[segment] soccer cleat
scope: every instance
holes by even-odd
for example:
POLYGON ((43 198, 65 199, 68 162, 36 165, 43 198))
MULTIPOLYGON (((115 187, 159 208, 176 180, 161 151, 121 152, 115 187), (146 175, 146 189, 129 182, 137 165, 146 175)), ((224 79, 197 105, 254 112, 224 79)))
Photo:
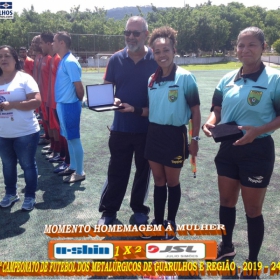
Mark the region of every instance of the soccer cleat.
POLYGON ((59 155, 59 153, 53 152, 45 156, 45 159, 48 160, 49 160, 59 155))
POLYGON ((69 165, 64 162, 62 163, 56 167, 53 171, 54 173, 58 173, 63 171, 69 167, 69 165))
MULTIPOLYGON (((160 240, 164 237, 163 236, 153 235, 149 236, 145 236, 143 233, 140 237, 142 239, 147 239, 156 240, 160 240)), ((157 222, 154 218, 151 222, 152 227, 153 226, 157 225, 158 226, 162 224, 157 223, 157 222)))
POLYGON ((20 199, 18 195, 19 194, 14 195, 6 194, 0 203, 0 206, 6 208, 4 207, 8 207, 19 200, 20 199))
POLYGON ((64 162, 65 158, 63 158, 59 155, 57 155, 53 157, 48 160, 50 163, 59 163, 64 162))
POLYGON ((229 259, 233 259, 233 258, 236 254, 233 243, 231 247, 225 246, 224 246, 223 242, 219 242, 221 243, 218 245, 218 249, 217 258, 213 261, 220 261, 222 259, 228 257, 226 258, 232 257, 229 259))
POLYGON ((163 240, 172 240, 176 238, 176 231, 177 227, 174 221, 166 220, 163 222, 163 225, 165 229, 166 230, 169 225, 169 229, 170 227, 171 226, 173 230, 173 233, 169 231, 166 231, 165 230, 165 235, 160 239, 163 240))
POLYGON ((65 170, 58 172, 58 176, 68 176, 74 173, 76 171, 69 168, 71 167, 69 165, 65 170))

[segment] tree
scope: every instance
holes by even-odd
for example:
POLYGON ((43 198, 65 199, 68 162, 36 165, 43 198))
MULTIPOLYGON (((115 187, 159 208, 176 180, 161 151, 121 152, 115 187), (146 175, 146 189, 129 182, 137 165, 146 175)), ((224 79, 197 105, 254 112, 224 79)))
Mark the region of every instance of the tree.
POLYGON ((270 45, 274 42, 279 38, 280 38, 280 9, 276 10, 272 10, 268 11, 266 16, 265 18, 265 22, 266 28, 265 26, 264 31, 266 38, 267 43, 270 45))
POLYGON ((225 46, 230 34, 230 23, 223 19, 222 20, 220 8, 216 6, 206 5, 206 4, 198 7, 192 14, 195 20, 193 22, 194 27, 194 31, 192 35, 192 41, 196 41, 196 48, 205 51, 211 51, 213 56, 215 52, 221 49, 225 46))
POLYGON ((279 55, 280 53, 280 39, 279 39, 273 43, 273 47, 279 55))
MULTIPOLYGON (((263 29, 268 43, 270 45, 280 38, 280 9, 266 11, 266 9, 256 6, 246 8, 243 4, 236 2, 232 2, 226 5, 221 5, 217 6, 212 4, 211 0, 205 0, 205 3, 191 7, 187 4, 182 8, 157 8, 152 3, 146 18, 149 25, 149 31, 164 25, 168 25, 178 31, 177 41, 178 41, 177 49, 180 54, 184 54, 192 52, 198 53, 198 49, 214 52, 220 50, 232 50, 240 31, 246 27, 255 25, 263 29)), ((95 52, 106 51, 114 52, 120 49, 124 46, 124 42, 122 34, 128 17, 132 15, 146 15, 145 7, 129 7, 119 8, 118 19, 114 18, 109 18, 105 9, 96 6, 91 10, 80 11, 80 6, 78 5, 71 8, 70 12, 62 11, 53 14, 50 9, 38 14, 32 4, 31 8, 24 8, 21 14, 14 13, 14 19, 10 20, 1 21, 0 28, 0 42, 12 45, 16 48, 23 46, 28 46, 33 36, 39 34, 43 31, 50 31, 55 32, 64 30, 72 34, 75 33, 84 34, 79 36, 73 35, 73 48, 77 50, 83 50, 95 52), (85 34, 92 34, 91 36, 85 34)))

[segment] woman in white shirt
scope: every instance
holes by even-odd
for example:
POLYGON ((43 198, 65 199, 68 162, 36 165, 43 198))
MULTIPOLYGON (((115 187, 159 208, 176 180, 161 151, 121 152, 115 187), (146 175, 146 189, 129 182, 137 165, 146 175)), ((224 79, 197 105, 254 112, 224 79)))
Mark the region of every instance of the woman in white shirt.
POLYGON ((39 132, 40 128, 37 120, 34 114, 34 110, 40 106, 41 99, 37 83, 31 76, 21 71, 18 57, 16 51, 10 46, 4 45, 0 47, 0 155, 3 166, 3 173, 6 193, 0 204, 1 207, 8 207, 15 202, 19 200, 19 196, 17 192, 17 164, 18 160, 23 171, 26 185, 25 190, 25 198, 22 206, 22 210, 33 210, 35 202, 35 193, 37 186, 37 179, 38 173, 35 158, 36 150, 39 138, 39 132))

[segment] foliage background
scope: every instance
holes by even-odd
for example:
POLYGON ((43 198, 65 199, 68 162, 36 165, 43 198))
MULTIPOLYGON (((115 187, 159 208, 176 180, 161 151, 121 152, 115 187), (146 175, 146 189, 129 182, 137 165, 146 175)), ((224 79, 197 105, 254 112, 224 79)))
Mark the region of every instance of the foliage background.
POLYGON ((103 51, 114 52, 122 48, 124 44, 122 33, 124 29, 127 18, 132 15, 140 15, 145 17, 149 24, 149 30, 165 25, 169 25, 178 31, 178 44, 177 49, 178 53, 182 55, 191 52, 198 53, 198 50, 215 52, 218 51, 232 50, 239 31, 249 26, 257 26, 264 30, 267 42, 271 46, 280 36, 280 9, 276 10, 267 10, 259 6, 245 7, 243 3, 233 2, 226 5, 213 6, 210 1, 191 8, 188 4, 183 8, 158 8, 152 5, 150 11, 143 7, 124 7, 122 18, 119 10, 115 18, 108 17, 109 12, 101 8, 96 7, 92 10, 88 9, 82 12, 79 6, 75 6, 71 8, 69 13, 65 11, 61 11, 53 13, 49 10, 37 14, 32 5, 30 9, 24 9, 21 14, 15 13, 13 20, 0 20, 0 41, 3 44, 9 44, 17 48, 21 46, 29 46, 31 40, 35 33, 39 34, 43 31, 50 31, 54 32, 64 30, 74 34, 92 34, 96 36, 80 36, 73 37, 73 51, 89 51, 98 52, 103 51))

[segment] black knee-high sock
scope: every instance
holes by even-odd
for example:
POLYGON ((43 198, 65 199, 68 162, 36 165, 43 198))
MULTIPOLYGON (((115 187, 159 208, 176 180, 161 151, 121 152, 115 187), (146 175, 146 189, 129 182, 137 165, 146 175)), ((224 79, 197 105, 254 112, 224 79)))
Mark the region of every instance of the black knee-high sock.
POLYGON ((175 222, 176 215, 179 207, 181 195, 181 191, 180 184, 177 185, 173 187, 168 187, 168 215, 167 220, 173 221, 175 222))
POLYGON ((167 190, 166 185, 162 186, 156 186, 155 184, 154 189, 154 213, 155 219, 158 224, 163 224, 164 219, 165 207, 166 202, 167 198, 167 190))
POLYGON ((232 245, 232 240, 233 230, 235 225, 236 215, 236 209, 235 207, 231 208, 230 207, 220 206, 219 216, 220 218, 220 223, 225 225, 226 233, 226 235, 222 235, 222 239, 224 246, 231 247, 232 245))
POLYGON ((263 241, 264 233, 264 220, 262 215, 259 216, 254 218, 251 218, 246 215, 247 221, 248 240, 249 248, 249 260, 252 261, 257 261, 258 259, 258 255, 263 241))

